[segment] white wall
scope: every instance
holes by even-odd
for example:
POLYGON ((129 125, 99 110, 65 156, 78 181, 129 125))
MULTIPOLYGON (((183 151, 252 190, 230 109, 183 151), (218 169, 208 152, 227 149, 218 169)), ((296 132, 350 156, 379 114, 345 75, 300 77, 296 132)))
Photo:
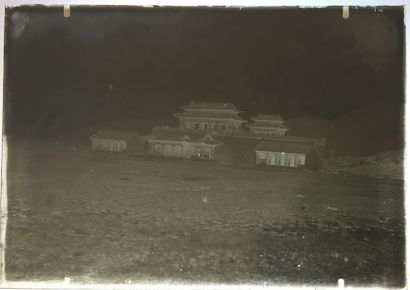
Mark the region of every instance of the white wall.
POLYGON ((272 166, 296 167, 304 166, 305 164, 306 158, 305 154, 293 153, 272 152, 266 151, 256 151, 256 164, 264 164, 272 166))
POLYGON ((91 149, 93 150, 106 151, 117 152, 121 152, 126 150, 126 145, 127 145, 126 141, 122 140, 108 139, 92 138, 91 141, 91 149))

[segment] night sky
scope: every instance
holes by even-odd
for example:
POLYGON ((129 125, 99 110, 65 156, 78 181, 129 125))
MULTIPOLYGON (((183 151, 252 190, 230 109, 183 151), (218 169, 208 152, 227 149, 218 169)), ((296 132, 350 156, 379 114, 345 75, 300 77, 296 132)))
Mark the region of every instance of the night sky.
POLYGON ((169 120, 179 107, 193 99, 199 101, 223 101, 235 103, 241 110, 251 113, 279 113, 286 119, 308 116, 317 119, 336 120, 351 111, 372 106, 404 103, 403 62, 403 8, 359 9, 350 8, 350 19, 344 20, 341 16, 341 8, 321 9, 289 9, 157 8, 71 7, 71 17, 64 19, 62 7, 20 7, 7 10, 6 21, 6 57, 5 74, 6 124, 9 134, 36 130, 46 134, 62 133, 68 129, 91 130, 114 122, 127 123, 127 119, 149 127, 154 120, 169 120))

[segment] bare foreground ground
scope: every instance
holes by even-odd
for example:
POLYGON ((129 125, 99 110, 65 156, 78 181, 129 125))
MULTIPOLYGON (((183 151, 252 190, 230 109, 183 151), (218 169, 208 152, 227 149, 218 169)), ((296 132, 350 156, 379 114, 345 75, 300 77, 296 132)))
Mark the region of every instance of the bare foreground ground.
POLYGON ((61 280, 69 276, 74 283, 145 281, 205 282, 226 283, 298 283, 336 285, 337 279, 343 277, 349 285, 371 285, 397 287, 404 286, 404 232, 403 181, 326 174, 297 170, 256 170, 233 168, 212 163, 144 157, 129 157, 125 155, 90 151, 86 148, 37 143, 29 144, 9 144, 8 184, 9 220, 7 232, 6 273, 8 280, 61 280))

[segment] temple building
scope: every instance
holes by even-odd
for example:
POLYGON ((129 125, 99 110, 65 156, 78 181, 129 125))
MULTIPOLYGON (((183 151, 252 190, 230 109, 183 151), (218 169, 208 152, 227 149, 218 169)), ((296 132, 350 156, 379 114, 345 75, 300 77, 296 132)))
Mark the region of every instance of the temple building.
POLYGON ((126 152, 131 155, 141 155, 146 154, 151 155, 182 158, 191 158, 203 160, 213 160, 222 164, 244 165, 248 166, 303 167, 317 170, 326 166, 325 153, 325 140, 306 138, 298 136, 285 136, 286 132, 290 130, 284 123, 280 115, 260 114, 251 118, 249 123, 239 115, 241 111, 233 104, 220 102, 192 102, 180 108, 184 111, 173 115, 179 119, 179 124, 178 128, 162 127, 154 128, 150 136, 140 136, 134 132, 101 131, 91 136, 91 148, 95 150, 126 152))
POLYGON ((166 156, 170 157, 189 158, 212 160, 214 159, 214 152, 216 146, 222 145, 222 143, 214 139, 210 133, 202 130, 197 130, 177 128, 160 127, 154 129, 152 135, 144 137, 148 144, 147 148, 150 155, 166 156))
POLYGON ((247 122, 237 114, 241 113, 236 106, 230 103, 212 102, 196 102, 192 101, 189 104, 181 107, 184 112, 173 115, 179 119, 179 127, 185 129, 212 131, 228 131, 230 132, 241 131, 242 124, 247 122))
POLYGON ((258 135, 267 135, 280 136, 284 136, 289 129, 288 127, 284 125, 284 122, 280 116, 281 115, 274 115, 260 114, 250 119, 254 122, 247 124, 247 125, 251 133, 258 135))

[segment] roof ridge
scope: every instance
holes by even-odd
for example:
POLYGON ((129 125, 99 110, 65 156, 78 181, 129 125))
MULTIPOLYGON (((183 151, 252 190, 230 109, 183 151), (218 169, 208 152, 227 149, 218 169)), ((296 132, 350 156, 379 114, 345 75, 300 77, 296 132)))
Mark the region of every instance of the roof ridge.
POLYGON ((209 109, 231 109, 238 110, 238 109, 235 104, 228 102, 221 102, 213 101, 215 102, 205 101, 191 101, 191 102, 185 105, 181 106, 182 109, 187 108, 209 109))

